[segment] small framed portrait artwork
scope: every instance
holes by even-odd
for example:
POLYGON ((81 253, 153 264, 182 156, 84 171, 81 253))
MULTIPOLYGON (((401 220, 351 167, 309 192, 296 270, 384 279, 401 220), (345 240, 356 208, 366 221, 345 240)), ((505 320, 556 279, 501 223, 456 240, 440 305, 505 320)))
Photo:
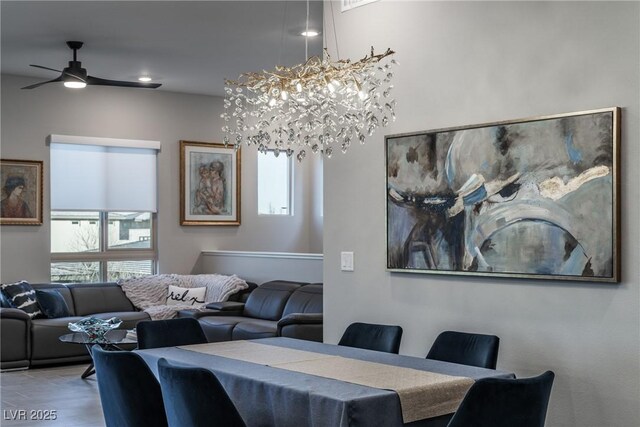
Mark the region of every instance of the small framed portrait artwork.
POLYGON ((41 225, 43 220, 43 161, 0 159, 0 184, 2 188, 2 195, 0 199, 0 225, 41 225))

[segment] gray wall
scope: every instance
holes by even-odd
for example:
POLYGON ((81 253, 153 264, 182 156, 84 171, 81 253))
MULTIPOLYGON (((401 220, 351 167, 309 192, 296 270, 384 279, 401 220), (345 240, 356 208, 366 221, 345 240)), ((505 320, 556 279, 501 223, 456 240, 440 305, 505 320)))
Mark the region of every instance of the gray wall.
POLYGON ((21 279, 37 282, 48 281, 50 260, 49 187, 48 173, 49 151, 44 138, 49 134, 56 134, 158 140, 163 143, 158 158, 158 221, 159 271, 165 273, 189 273, 195 268, 201 251, 218 249, 256 251, 309 252, 322 250, 321 236, 312 214, 310 198, 321 184, 315 179, 314 162, 295 163, 294 217, 257 216, 256 174, 257 152, 251 148, 242 150, 242 225, 238 227, 183 227, 179 225, 179 140, 222 142, 221 125, 222 99, 217 97, 190 95, 158 91, 95 87, 79 91, 65 90, 61 85, 47 85, 34 90, 19 90, 36 80, 3 74, 2 79, 1 158, 44 160, 44 204, 45 220, 43 226, 2 226, 0 230, 0 278, 3 282, 21 279))
MULTIPOLYGON (((640 275, 639 183, 640 179, 639 112, 639 3, 602 2, 417 2, 381 1, 340 14, 339 3, 334 4, 336 29, 341 57, 360 58, 373 46, 379 51, 394 48, 399 64, 394 82, 398 107, 396 123, 378 133, 364 146, 354 146, 346 156, 338 155, 324 162, 324 220, 325 341, 336 343, 347 324, 357 320, 400 325, 405 329, 400 353, 423 357, 439 332, 448 329, 495 333, 502 339, 498 366, 526 377, 552 368, 556 373, 547 426, 606 427, 640 426, 640 295, 638 283, 640 275), (622 106, 622 284, 616 285, 401 274, 385 272, 385 181, 383 135, 607 107, 622 106), (355 251, 355 272, 340 272, 340 251, 355 251)), ((325 31, 332 56, 336 56, 329 5, 325 5, 325 31)))
POLYGON ((236 251, 207 251, 202 253, 201 260, 202 266, 200 272, 205 273, 235 274, 246 280, 260 284, 274 279, 307 282, 322 282, 323 267, 322 254, 311 253, 307 254, 301 253, 259 252, 236 251))

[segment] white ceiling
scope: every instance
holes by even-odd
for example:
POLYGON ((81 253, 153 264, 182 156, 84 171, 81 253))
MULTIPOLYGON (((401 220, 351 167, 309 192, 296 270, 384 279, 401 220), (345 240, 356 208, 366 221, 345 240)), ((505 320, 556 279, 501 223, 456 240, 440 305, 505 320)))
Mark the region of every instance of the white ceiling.
MULTIPOLYGON (((30 63, 61 70, 72 57, 72 52, 64 43, 69 40, 83 41, 86 45, 78 51, 78 58, 91 76, 109 79, 135 81, 140 74, 147 73, 153 77, 153 81, 163 85, 158 90, 213 95, 223 95, 224 78, 235 79, 242 72, 270 69, 279 64, 292 65, 305 61, 304 37, 298 35, 305 27, 306 1, 237 1, 67 1, 1 1, 1 73, 29 76, 44 80, 56 78, 58 73, 30 67, 30 63)), ((311 1, 309 28, 319 29, 322 25, 322 1, 311 1)), ((309 39, 309 56, 322 54, 322 36, 309 39)))

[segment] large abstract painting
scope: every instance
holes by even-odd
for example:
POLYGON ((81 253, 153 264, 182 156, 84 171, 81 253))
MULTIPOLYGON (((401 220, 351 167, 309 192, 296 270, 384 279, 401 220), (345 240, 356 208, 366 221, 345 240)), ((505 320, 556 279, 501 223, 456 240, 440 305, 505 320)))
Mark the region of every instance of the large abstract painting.
POLYGON ((597 110, 391 136, 386 137, 387 207, 387 268, 392 271, 517 277, 615 282, 619 281, 619 227, 618 172, 619 108, 597 110))

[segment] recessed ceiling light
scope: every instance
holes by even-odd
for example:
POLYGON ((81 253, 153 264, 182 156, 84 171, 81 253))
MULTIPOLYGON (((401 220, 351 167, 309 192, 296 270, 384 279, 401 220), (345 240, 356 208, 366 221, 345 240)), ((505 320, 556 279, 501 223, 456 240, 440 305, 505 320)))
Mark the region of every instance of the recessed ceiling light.
POLYGON ((139 81, 144 82, 149 82, 153 79, 151 77, 147 76, 142 76, 138 78, 139 81))
POLYGON ((318 31, 310 30, 308 31, 304 31, 300 34, 303 36, 308 37, 315 37, 319 35, 319 33, 318 31))

